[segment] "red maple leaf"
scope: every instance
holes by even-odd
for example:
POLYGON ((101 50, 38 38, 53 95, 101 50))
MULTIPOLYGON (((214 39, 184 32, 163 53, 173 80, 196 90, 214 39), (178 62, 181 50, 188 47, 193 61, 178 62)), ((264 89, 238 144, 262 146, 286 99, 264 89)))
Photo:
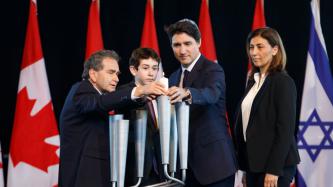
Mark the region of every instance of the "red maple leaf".
POLYGON ((59 146, 52 145, 45 142, 45 139, 59 134, 58 131, 55 117, 53 112, 52 105, 51 101, 40 110, 36 115, 32 116, 30 114, 33 107, 36 101, 35 99, 31 100, 28 98, 27 89, 25 88, 18 93, 17 100, 14 124, 13 129, 10 153, 13 163, 14 168, 19 162, 24 162, 34 167, 38 168, 47 173, 47 168, 52 165, 59 163, 59 159, 55 152, 59 146))

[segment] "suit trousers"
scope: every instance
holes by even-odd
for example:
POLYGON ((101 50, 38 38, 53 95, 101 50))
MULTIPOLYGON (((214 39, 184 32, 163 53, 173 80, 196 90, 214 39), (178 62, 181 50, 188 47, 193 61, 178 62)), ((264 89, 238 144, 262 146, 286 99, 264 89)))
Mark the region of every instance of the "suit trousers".
POLYGON ((226 178, 219 181, 215 182, 211 184, 205 185, 200 184, 195 177, 192 170, 189 168, 187 171, 186 187, 234 187, 235 175, 235 174, 232 175, 226 178))
MULTIPOLYGON (((290 187, 290 183, 291 183, 296 172, 296 166, 288 166, 290 167, 285 167, 283 170, 283 176, 279 176, 278 181, 278 187, 290 187)), ((261 173, 247 172, 246 175, 246 179, 247 187, 263 187, 264 185, 264 183, 265 173, 261 173)))

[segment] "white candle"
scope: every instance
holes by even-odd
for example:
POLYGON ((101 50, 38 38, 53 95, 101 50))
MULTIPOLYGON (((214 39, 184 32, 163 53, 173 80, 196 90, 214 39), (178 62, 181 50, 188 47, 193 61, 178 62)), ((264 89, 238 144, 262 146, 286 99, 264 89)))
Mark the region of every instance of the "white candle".
POLYGON ((168 84, 169 86, 168 82, 168 78, 164 77, 163 77, 159 79, 159 82, 164 85, 165 89, 168 89, 168 84))

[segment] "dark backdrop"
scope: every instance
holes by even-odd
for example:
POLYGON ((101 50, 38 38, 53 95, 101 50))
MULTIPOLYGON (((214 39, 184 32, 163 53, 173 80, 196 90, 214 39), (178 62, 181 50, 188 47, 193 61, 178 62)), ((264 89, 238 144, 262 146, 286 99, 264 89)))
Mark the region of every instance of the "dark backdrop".
MULTIPOLYGON (((39 0, 38 3, 40 32, 50 89, 55 113, 58 118, 67 93, 73 83, 80 80, 83 65, 88 11, 90 0, 39 0)), ((244 90, 247 61, 245 46, 246 37, 251 29, 255 0, 210 0, 210 10, 218 60, 225 70, 227 87, 227 107, 232 123, 236 105, 244 90)), ((0 52, 2 65, 1 77, 2 83, 0 117, 0 135, 3 153, 7 154, 9 150, 9 143, 14 115, 19 76, 27 22, 29 0, 8 0, 1 2, 0 20, 1 26, 0 44, 1 48, 0 52)), ((309 36, 310 0, 266 0, 265 5, 266 20, 268 25, 278 30, 284 42, 288 57, 287 70, 294 79, 298 90, 298 110, 300 105, 304 76, 309 36)), ((132 50, 139 47, 144 17, 146 0, 101 0, 101 21, 105 48, 116 50, 122 58, 120 65, 122 73, 120 78, 122 83, 130 81, 131 77, 127 69, 129 56, 132 50)), ((186 17, 197 21, 199 16, 200 0, 155 0, 155 20, 163 66, 166 76, 170 75, 179 65, 173 56, 166 33, 163 31, 164 26, 186 17)), ((321 0, 321 22, 329 57, 333 60, 333 0, 321 0)), ((331 71, 333 65, 331 59, 331 71)))

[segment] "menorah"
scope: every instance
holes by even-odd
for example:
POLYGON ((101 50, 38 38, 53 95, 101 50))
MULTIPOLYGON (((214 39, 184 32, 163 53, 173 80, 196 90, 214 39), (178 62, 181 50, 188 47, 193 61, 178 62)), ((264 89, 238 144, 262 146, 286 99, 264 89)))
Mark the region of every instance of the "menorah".
MULTIPOLYGON (((168 96, 159 96, 157 99, 158 121, 160 137, 162 163, 164 174, 166 180, 156 184, 145 186, 148 187, 172 187, 183 186, 185 185, 188 155, 189 114, 189 107, 185 102, 181 102, 171 105, 168 96), (181 172, 181 179, 176 178, 175 176, 177 168, 177 150, 179 153, 179 168, 181 172)), ((124 187, 125 174, 129 127, 129 120, 124 120, 122 115, 112 115, 109 120, 110 124, 110 166, 111 174, 110 178, 112 183, 112 187, 124 187)), ((132 187, 139 187, 143 178, 146 137, 147 123, 147 111, 142 109, 136 110, 136 118, 134 123, 135 127, 135 151, 137 176, 137 183, 132 187)))

